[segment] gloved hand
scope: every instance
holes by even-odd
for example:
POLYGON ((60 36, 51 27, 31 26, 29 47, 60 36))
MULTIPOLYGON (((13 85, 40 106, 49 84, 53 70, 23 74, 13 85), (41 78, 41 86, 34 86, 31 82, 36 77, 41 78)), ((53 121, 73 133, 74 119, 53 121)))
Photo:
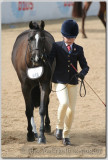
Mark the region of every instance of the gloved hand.
POLYGON ((80 73, 77 74, 76 77, 81 79, 82 80, 83 80, 85 76, 84 75, 84 74, 80 72, 80 73))

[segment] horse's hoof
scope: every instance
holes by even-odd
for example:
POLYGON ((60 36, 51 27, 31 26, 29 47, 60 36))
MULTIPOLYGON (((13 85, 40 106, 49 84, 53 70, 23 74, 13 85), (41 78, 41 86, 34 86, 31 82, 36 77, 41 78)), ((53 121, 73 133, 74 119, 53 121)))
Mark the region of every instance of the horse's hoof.
POLYGON ((38 133, 34 133, 35 138, 38 138, 38 133))
POLYGON ((35 141, 35 137, 33 132, 30 134, 27 133, 27 140, 28 142, 32 142, 35 141))
POLYGON ((45 133, 51 133, 51 126, 49 125, 47 126, 45 126, 45 133))
POLYGON ((87 38, 87 36, 86 35, 82 35, 82 38, 87 38))
POLYGON ((39 137, 38 139, 38 143, 41 144, 41 143, 46 144, 46 138, 44 137, 39 137))

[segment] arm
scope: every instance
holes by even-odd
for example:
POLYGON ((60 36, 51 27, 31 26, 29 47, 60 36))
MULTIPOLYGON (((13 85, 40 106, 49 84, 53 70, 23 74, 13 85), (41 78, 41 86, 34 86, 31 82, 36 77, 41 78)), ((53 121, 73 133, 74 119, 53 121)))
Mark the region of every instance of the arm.
POLYGON ((88 73, 89 69, 89 67, 87 63, 86 59, 84 55, 83 49, 82 47, 78 57, 79 63, 82 69, 80 73, 79 74, 79 78, 84 79, 85 75, 88 73))

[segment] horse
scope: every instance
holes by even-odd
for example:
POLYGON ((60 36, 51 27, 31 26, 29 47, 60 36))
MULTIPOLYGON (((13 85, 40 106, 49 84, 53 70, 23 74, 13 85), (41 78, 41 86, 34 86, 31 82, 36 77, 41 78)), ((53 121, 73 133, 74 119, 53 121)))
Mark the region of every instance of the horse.
POLYGON ((49 96, 49 95, 51 91, 51 80, 53 69, 50 67, 52 67, 49 62, 48 56, 51 50, 53 44, 55 40, 51 34, 45 30, 44 31, 45 23, 43 20, 40 24, 35 21, 31 21, 29 24, 29 29, 25 31, 18 35, 14 44, 11 58, 13 66, 17 74, 19 80, 21 84, 22 93, 25 101, 26 110, 25 113, 27 118, 28 124, 27 131, 28 129, 27 136, 27 141, 31 141, 29 142, 35 141, 36 138, 38 138, 38 143, 46 143, 46 139, 44 133, 45 132, 51 132, 50 120, 48 112, 49 96), (34 121, 33 110, 34 112, 34 107, 39 107, 39 112, 41 120, 40 129, 40 134, 38 137, 38 134, 36 130, 36 126, 34 121))
MULTIPOLYGON (((85 26, 84 28, 86 16, 87 12, 90 7, 92 3, 93 2, 84 2, 83 8, 82 6, 82 2, 74 2, 72 13, 72 17, 78 17, 76 18, 80 17, 78 18, 82 17, 82 34, 83 38, 87 38, 86 34, 85 33, 85 26)), ((106 22, 104 17, 106 10, 106 2, 99 2, 100 4, 100 6, 98 14, 99 19, 100 19, 106 29, 106 22)))

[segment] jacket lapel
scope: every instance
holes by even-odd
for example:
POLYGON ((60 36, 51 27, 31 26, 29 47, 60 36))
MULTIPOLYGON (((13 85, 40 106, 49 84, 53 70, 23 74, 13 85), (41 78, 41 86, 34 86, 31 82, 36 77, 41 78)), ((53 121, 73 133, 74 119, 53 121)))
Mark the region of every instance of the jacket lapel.
POLYGON ((68 50, 66 46, 64 41, 62 41, 62 48, 63 48, 65 52, 67 52, 68 55, 68 50))

